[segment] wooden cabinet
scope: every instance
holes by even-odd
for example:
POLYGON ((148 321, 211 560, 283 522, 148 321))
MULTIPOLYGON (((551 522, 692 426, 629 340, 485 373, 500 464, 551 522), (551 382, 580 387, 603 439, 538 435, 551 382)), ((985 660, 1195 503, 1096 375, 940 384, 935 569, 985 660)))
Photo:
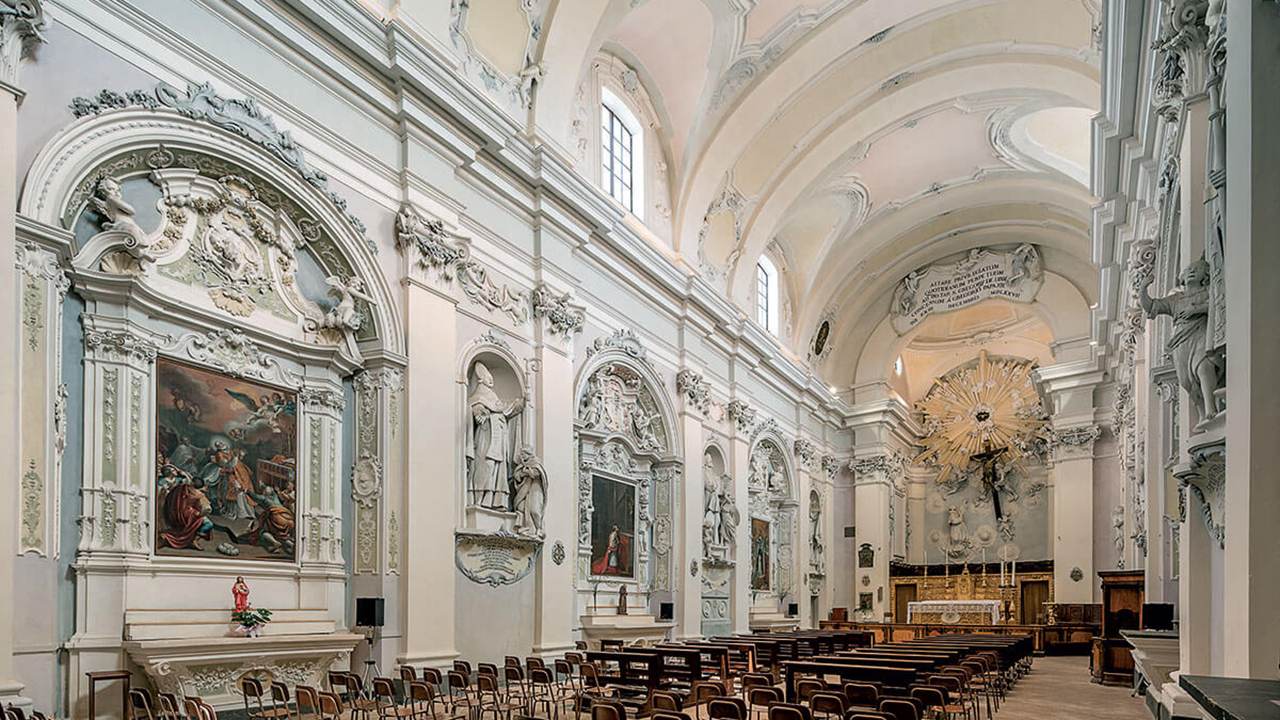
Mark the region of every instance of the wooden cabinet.
POLYGON ((1133 663, 1130 644, 1119 634, 1123 630, 1137 630, 1142 628, 1142 615, 1144 599, 1144 573, 1140 571, 1100 571, 1103 600, 1102 636, 1094 639, 1091 655, 1091 668, 1094 682, 1111 684, 1128 685, 1132 682, 1133 663))

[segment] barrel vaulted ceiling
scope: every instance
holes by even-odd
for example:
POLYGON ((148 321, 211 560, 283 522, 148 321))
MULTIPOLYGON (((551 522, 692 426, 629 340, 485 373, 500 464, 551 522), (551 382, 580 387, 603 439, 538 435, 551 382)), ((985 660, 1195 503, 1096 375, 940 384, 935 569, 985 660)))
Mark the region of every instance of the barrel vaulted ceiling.
MULTIPOLYGON (((885 319, 894 283, 918 267, 975 247, 1030 242, 1043 248, 1047 272, 1060 278, 1069 313, 1086 315, 1098 282, 1088 257, 1087 222, 1093 200, 1088 191, 1089 124, 1100 103, 1099 57, 1096 42, 1100 0, 453 0, 454 44, 485 59, 493 74, 525 87, 521 109, 535 136, 573 156, 575 108, 592 62, 606 52, 632 68, 650 102, 669 185, 669 231, 659 232, 677 256, 748 309, 756 260, 767 248, 785 266, 788 320, 783 339, 801 355, 820 319, 832 318, 837 361, 821 373, 835 384, 855 383, 885 319)), ((1087 335, 1086 323, 1043 318, 1060 343, 1063 333, 1087 335)), ((911 338, 881 341, 881 353, 898 353, 911 338)))

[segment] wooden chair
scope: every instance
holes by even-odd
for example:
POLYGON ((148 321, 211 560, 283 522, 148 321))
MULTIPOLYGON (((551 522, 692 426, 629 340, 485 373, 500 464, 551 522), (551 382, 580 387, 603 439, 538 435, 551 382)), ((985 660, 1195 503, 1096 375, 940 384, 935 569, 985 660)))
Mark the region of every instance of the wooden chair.
POLYGON ((504 667, 508 667, 513 666, 521 667, 522 663, 519 657, 511 655, 504 656, 504 667))
POLYGON ((290 708, 290 692, 288 686, 282 682, 278 681, 271 681, 269 688, 274 709, 283 709, 285 713, 284 717, 288 718, 294 716, 294 710, 290 708))
POLYGON ((563 697, 558 695, 551 672, 544 667, 532 669, 530 673, 530 695, 531 699, 530 708, 531 714, 536 715, 538 706, 542 705, 546 707, 547 717, 551 719, 558 718, 563 701, 563 697))
POLYGON ((807 705, 786 703, 781 702, 770 705, 768 709, 768 716, 769 720, 812 720, 812 716, 810 708, 807 705))
POLYGON ((662 711, 674 713, 683 713, 683 705, 679 697, 673 693, 664 691, 653 691, 650 696, 650 706, 654 712, 662 711))
POLYGON ((292 715, 286 703, 284 707, 280 707, 275 697, 274 682, 270 698, 272 706, 267 708, 263 701, 269 697, 262 681, 256 678, 246 677, 240 680, 240 687, 244 704, 244 711, 247 717, 262 720, 278 720, 291 718, 292 715), (251 700, 257 704, 257 711, 253 710, 251 706, 251 700))
POLYGON ((521 707, 528 711, 530 706, 531 697, 530 688, 522 666, 521 666, 517 657, 515 665, 509 664, 503 668, 506 692, 506 700, 510 703, 518 700, 521 707))
POLYGON ((562 701, 575 700, 581 695, 580 677, 574 671, 574 664, 566 659, 558 659, 553 662, 553 678, 557 692, 562 701))
POLYGON ((591 707, 591 720, 628 720, 625 706, 621 702, 614 700, 603 700, 594 702, 591 707))
POLYGON ((593 664, 585 663, 580 666, 580 674, 581 692, 583 696, 591 699, 608 698, 616 695, 616 691, 603 683, 600 679, 598 670, 593 664))
POLYGON ((471 685, 468 676, 463 671, 455 669, 447 673, 449 694, 448 699, 451 714, 459 716, 459 708, 463 709, 468 717, 472 716, 475 706, 471 685))
POLYGON ((694 683, 691 689, 690 697, 695 709, 695 717, 700 719, 702 706, 714 698, 726 697, 729 693, 724 682, 720 681, 707 680, 694 683))
POLYGON ((748 697, 750 689, 757 686, 772 686, 773 682, 771 677, 762 673, 750 673, 742 675, 741 684, 742 695, 744 699, 748 697))
POLYGON ((468 661, 462 660, 455 660, 453 663, 453 669, 464 674, 469 680, 472 674, 472 666, 468 661))
POLYGON ((800 703, 807 703, 809 699, 814 693, 826 691, 826 683, 819 679, 808 678, 797 681, 797 693, 800 703))
POLYGON ((961 683, 956 677, 948 675, 929 675, 926 679, 929 686, 936 687, 945 693, 947 701, 945 711, 948 716, 959 714, 969 719, 970 713, 970 707, 961 698, 961 683))
POLYGON ((208 703, 201 698, 197 697, 189 697, 184 700, 184 704, 186 715, 189 720, 217 720, 216 712, 208 703))
POLYGON ((845 716, 845 720, 895 720, 894 716, 874 710, 866 709, 854 709, 847 712, 845 716))
POLYGON ((890 715, 895 720, 920 720, 920 712, 916 704, 905 699, 895 698, 883 698, 880 702, 879 710, 883 713, 890 715))
POLYGON ((736 697, 719 697, 708 700, 707 707, 709 720, 748 720, 748 710, 744 700, 736 697))
POLYGON ((651 720, 693 720, 687 713, 682 712, 664 711, 655 711, 650 716, 651 720))
POLYGON ((320 716, 323 720, 340 720, 344 711, 344 707, 341 699, 336 693, 330 692, 319 692, 320 716))
POLYGON ((398 673, 402 683, 406 688, 409 683, 418 680, 418 674, 416 669, 411 666, 403 665, 398 668, 398 673))
POLYGON ((747 699, 748 708, 754 713, 758 711, 762 717, 767 716, 769 707, 784 700, 782 691, 778 688, 770 686, 755 686, 750 688, 747 699))
POLYGON ((924 685, 913 685, 909 690, 910 696, 920 702, 926 710, 932 711, 935 717, 949 717, 949 712, 946 694, 941 688, 924 685))
POLYGON ((365 696, 365 691, 361 677, 353 672, 343 671, 340 675, 340 683, 345 690, 344 705, 349 712, 352 720, 356 718, 371 718, 377 711, 377 701, 365 696))
POLYGON ((851 683, 844 683, 843 690, 847 701, 847 708, 857 708, 874 709, 878 707, 879 699, 879 690, 876 686, 865 683, 851 683))
POLYGON ((499 686, 496 674, 492 675, 485 672, 477 676, 476 701, 476 720, 481 720, 486 712, 492 713, 495 720, 499 720, 503 717, 510 718, 512 709, 518 706, 505 700, 499 686))
POLYGON ((588 645, 586 641, 575 641, 575 650, 584 652, 588 650, 588 645))
POLYGON ((424 681, 412 681, 405 687, 406 705, 411 711, 411 718, 438 718, 436 709, 440 702, 436 695, 435 688, 430 684, 424 681))
POLYGON ((488 675, 495 678, 499 677, 498 667, 494 664, 490 663, 479 663, 477 667, 478 674, 484 675, 488 675))
POLYGON ((171 693, 160 693, 157 695, 160 717, 164 720, 186 720, 183 709, 183 704, 175 694, 171 693))
POLYGON ((153 710, 150 693, 146 689, 140 688, 131 688, 129 694, 130 720, 155 720, 156 716, 153 710))
POLYGON ((315 688, 308 686, 300 685, 295 688, 296 709, 298 720, 323 720, 320 710, 319 692, 315 688))
POLYGON ((830 717, 836 720, 842 719, 847 709, 847 703, 844 695, 837 693, 824 691, 813 693, 809 699, 809 706, 815 717, 830 717))

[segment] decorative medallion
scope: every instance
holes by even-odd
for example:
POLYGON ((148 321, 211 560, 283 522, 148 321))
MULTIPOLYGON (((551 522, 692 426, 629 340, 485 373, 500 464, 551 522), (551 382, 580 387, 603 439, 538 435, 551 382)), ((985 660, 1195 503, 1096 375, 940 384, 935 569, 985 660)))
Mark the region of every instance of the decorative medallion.
POLYGON ((1077 582, 1081 581, 1083 578, 1083 573, 1080 567, 1073 567, 1069 575, 1071 580, 1077 582))
POLYGON ((564 543, 558 540, 554 544, 552 550, 552 561, 558 566, 564 563, 566 557, 564 543))
POLYGON ((823 320, 819 325, 813 341, 813 356, 816 358, 822 358, 829 339, 831 327, 830 320, 823 320))

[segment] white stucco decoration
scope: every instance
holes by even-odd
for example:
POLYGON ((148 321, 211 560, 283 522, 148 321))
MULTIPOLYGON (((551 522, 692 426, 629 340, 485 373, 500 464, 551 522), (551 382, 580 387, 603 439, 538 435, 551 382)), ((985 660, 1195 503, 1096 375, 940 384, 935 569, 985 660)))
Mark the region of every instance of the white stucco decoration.
POLYGON ((894 329, 900 334, 904 334, 932 313, 957 310, 993 297, 1025 303, 1033 302, 1044 282, 1043 264, 1037 247, 1023 243, 1010 253, 973 248, 964 259, 954 263, 931 265, 912 272, 899 282, 894 292, 890 315, 894 329))

